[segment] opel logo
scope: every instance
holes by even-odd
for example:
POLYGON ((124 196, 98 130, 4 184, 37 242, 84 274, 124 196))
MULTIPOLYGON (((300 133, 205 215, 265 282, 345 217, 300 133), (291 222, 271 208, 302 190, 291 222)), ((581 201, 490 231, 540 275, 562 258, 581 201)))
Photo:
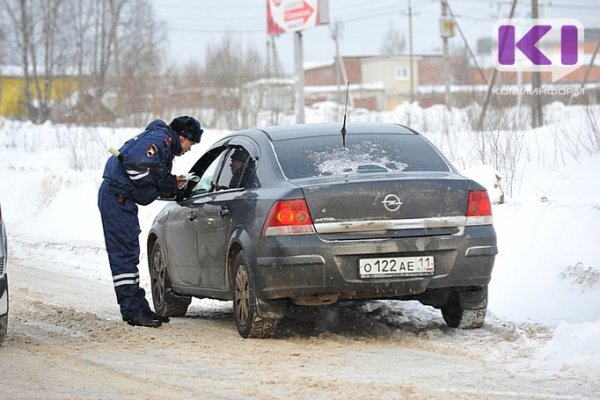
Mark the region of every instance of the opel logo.
POLYGON ((393 194, 387 194, 382 202, 384 206, 388 211, 393 212, 394 212, 400 209, 400 208, 403 203, 402 201, 397 195, 393 194))

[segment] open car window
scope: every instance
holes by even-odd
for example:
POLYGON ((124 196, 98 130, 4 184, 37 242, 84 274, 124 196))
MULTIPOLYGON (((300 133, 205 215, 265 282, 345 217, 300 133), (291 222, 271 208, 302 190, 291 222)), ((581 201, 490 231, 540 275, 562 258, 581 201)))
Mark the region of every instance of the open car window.
POLYGON ((199 168, 195 168, 200 165, 198 164, 190 171, 196 175, 195 181, 189 183, 194 183, 190 191, 189 196, 197 196, 211 191, 216 187, 215 183, 224 158, 227 153, 226 149, 221 149, 213 153, 210 153, 205 156, 210 158, 207 160, 199 160, 205 163, 212 159, 212 162, 203 170, 199 168))

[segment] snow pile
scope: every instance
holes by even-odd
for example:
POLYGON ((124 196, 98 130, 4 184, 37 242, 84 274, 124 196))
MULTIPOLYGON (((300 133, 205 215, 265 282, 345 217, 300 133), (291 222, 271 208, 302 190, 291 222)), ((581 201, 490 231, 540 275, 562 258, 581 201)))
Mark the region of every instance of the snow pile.
POLYGON ((569 376, 576 375, 588 377, 591 381, 600 379, 600 323, 595 323, 587 322, 579 324, 569 324, 563 322, 556 327, 553 337, 546 346, 536 352, 529 366, 532 368, 545 370, 555 375, 569 376))
POLYGON ((507 365, 506 369, 512 373, 519 374, 524 374, 542 377, 550 376, 570 379, 594 385, 600 378, 600 322, 584 322, 575 324, 562 322, 555 327, 552 338, 536 350, 528 357, 524 359, 519 359, 507 365))

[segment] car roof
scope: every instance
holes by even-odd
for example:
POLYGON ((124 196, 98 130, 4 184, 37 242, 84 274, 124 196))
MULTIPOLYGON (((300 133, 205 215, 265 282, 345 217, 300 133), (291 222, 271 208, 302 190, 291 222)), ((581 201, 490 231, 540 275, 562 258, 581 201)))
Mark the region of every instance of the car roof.
MULTIPOLYGON (((273 141, 283 140, 295 138, 320 136, 341 135, 342 123, 313 123, 311 124, 301 124, 272 126, 257 128, 262 131, 273 141)), ((398 134, 413 135, 418 133, 402 125, 389 123, 361 122, 359 123, 347 123, 346 128, 346 135, 375 133, 380 134, 398 134)))

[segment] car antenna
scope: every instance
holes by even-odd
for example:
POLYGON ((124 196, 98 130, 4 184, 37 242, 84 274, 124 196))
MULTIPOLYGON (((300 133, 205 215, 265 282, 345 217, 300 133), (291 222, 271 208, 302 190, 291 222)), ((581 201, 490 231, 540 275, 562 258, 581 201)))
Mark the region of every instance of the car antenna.
POLYGON ((345 148, 345 147, 346 125, 347 111, 349 92, 349 81, 347 81, 347 89, 345 106, 343 120, 343 125, 341 131, 343 143, 343 147, 345 148))

